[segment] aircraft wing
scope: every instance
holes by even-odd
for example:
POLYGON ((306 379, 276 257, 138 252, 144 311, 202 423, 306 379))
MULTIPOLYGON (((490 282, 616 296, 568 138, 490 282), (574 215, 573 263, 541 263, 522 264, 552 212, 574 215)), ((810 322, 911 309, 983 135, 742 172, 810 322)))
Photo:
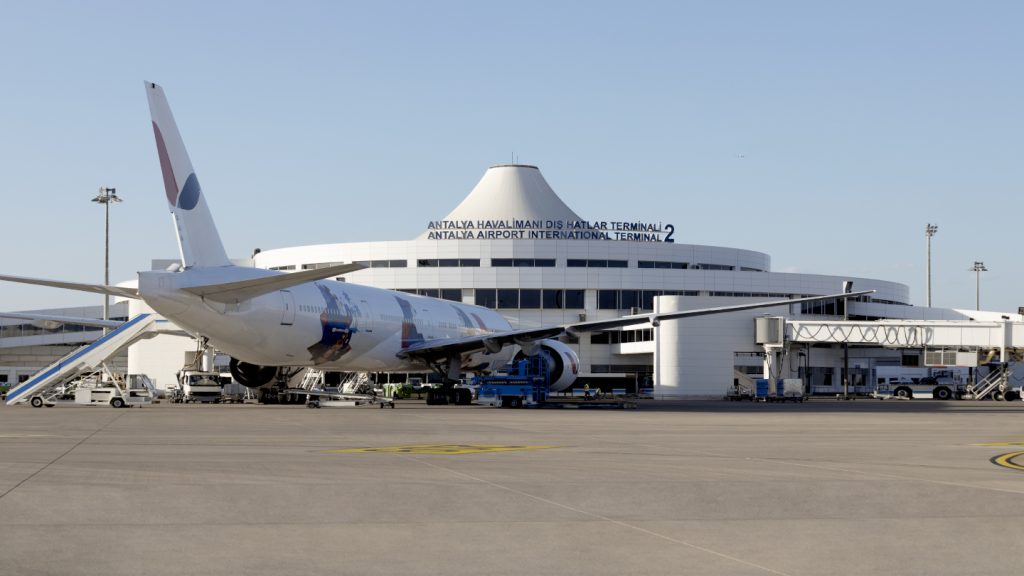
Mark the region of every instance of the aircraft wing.
MULTIPOLYGON (((54 329, 61 324, 77 324, 87 326, 93 326, 101 328, 116 328, 122 325, 124 321, 112 320, 105 320, 93 318, 10 312, 0 312, 0 318, 10 318, 28 320, 44 327, 54 329)), ((168 334, 195 338, 195 335, 176 326, 166 319, 158 318, 152 330, 153 334, 168 334)))
POLYGON ((844 299, 872 293, 875 290, 863 291, 783 300, 756 302, 754 303, 662 313, 650 313, 626 316, 611 319, 580 322, 561 325, 514 330, 469 336, 453 339, 449 338, 426 341, 411 345, 397 355, 402 358, 438 359, 483 350, 495 353, 505 346, 515 344, 528 344, 538 340, 557 337, 566 332, 576 334, 646 324, 656 326, 665 320, 674 320, 698 316, 702 316, 832 299, 844 299))
POLYGON ((40 323, 69 324, 75 324, 105 328, 115 328, 120 326, 124 322, 113 320, 106 320, 91 318, 76 317, 53 315, 24 313, 4 312, 0 312, 0 318, 9 318, 27 320, 40 323))
POLYGON ((298 272, 277 274, 269 276, 232 282, 185 287, 182 289, 212 301, 229 303, 246 300, 264 294, 306 283, 366 268, 365 264, 349 263, 298 272))
POLYGON ((21 283, 54 287, 89 292, 113 295, 127 298, 138 299, 139 297, 137 289, 133 288, 114 286, 78 283, 4 275, 0 275, 0 280, 21 283))

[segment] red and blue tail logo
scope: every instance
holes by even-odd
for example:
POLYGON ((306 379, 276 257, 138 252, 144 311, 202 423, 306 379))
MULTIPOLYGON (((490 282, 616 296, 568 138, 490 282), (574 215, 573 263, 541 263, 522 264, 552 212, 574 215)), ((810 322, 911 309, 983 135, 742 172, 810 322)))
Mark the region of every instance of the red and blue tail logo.
POLYGON ((174 174, 172 165, 162 133, 154 121, 153 125, 164 182, 166 195, 170 205, 185 210, 192 210, 198 203, 201 193, 201 188, 195 173, 190 173, 185 182, 184 186, 179 189, 174 174))

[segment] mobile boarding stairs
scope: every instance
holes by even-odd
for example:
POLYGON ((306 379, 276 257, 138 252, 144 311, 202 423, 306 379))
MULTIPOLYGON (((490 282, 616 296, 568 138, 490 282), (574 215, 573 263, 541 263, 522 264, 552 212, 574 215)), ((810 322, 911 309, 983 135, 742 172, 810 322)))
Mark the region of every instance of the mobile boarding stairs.
MULTIPOLYGON (((56 397, 67 392, 65 384, 82 375, 94 372, 104 367, 105 361, 138 341, 156 336, 161 333, 182 334, 182 331, 163 318, 153 313, 144 313, 136 316, 95 341, 74 351, 46 367, 24 382, 11 389, 6 396, 6 405, 13 405, 31 400, 32 406, 52 405, 56 397)), ((128 388, 119 386, 123 402, 118 405, 126 405, 128 398, 128 388)))

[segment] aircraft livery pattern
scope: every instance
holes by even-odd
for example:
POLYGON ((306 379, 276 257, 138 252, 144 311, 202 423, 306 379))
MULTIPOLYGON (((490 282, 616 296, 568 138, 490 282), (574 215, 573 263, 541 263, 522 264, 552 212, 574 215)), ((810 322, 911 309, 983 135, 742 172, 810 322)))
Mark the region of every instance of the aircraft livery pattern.
POLYGON ((192 210, 198 203, 201 193, 201 188, 194 172, 190 173, 183 187, 179 189, 164 139, 156 122, 152 123, 158 151, 167 199, 170 205, 185 210, 192 210))
POLYGON ((307 348, 311 355, 314 366, 337 361, 352 349, 351 342, 353 336, 358 330, 354 324, 354 320, 359 314, 358 307, 352 305, 348 294, 342 292, 343 302, 324 284, 315 283, 325 302, 325 307, 320 316, 322 331, 320 340, 307 348))
POLYGON ((416 327, 413 308, 409 301, 396 295, 395 298, 401 308, 403 316, 401 335, 401 349, 406 349, 411 345, 419 343, 424 341, 424 337, 416 327))

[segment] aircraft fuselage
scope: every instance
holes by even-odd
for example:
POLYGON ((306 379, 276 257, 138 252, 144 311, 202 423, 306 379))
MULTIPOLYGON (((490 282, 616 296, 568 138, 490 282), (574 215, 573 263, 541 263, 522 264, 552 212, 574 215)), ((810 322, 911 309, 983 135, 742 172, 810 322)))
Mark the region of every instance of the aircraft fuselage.
MULTIPOLYGON (((310 366, 328 370, 351 371, 415 371, 424 369, 423 363, 397 357, 407 346, 425 341, 450 339, 509 330, 510 326, 506 319, 493 310, 472 305, 331 280, 312 282, 233 303, 218 302, 183 291, 182 287, 211 282, 213 271, 187 271, 181 272, 144 272, 139 275, 139 294, 154 310, 183 328, 206 336, 217 349, 248 363, 269 366, 310 366)), ((462 358, 464 366, 476 366, 485 363, 496 369, 510 361, 512 349, 507 347, 493 354, 480 351, 462 358)), ((244 274, 256 278, 280 273, 258 269, 231 267, 232 279, 244 274)))

